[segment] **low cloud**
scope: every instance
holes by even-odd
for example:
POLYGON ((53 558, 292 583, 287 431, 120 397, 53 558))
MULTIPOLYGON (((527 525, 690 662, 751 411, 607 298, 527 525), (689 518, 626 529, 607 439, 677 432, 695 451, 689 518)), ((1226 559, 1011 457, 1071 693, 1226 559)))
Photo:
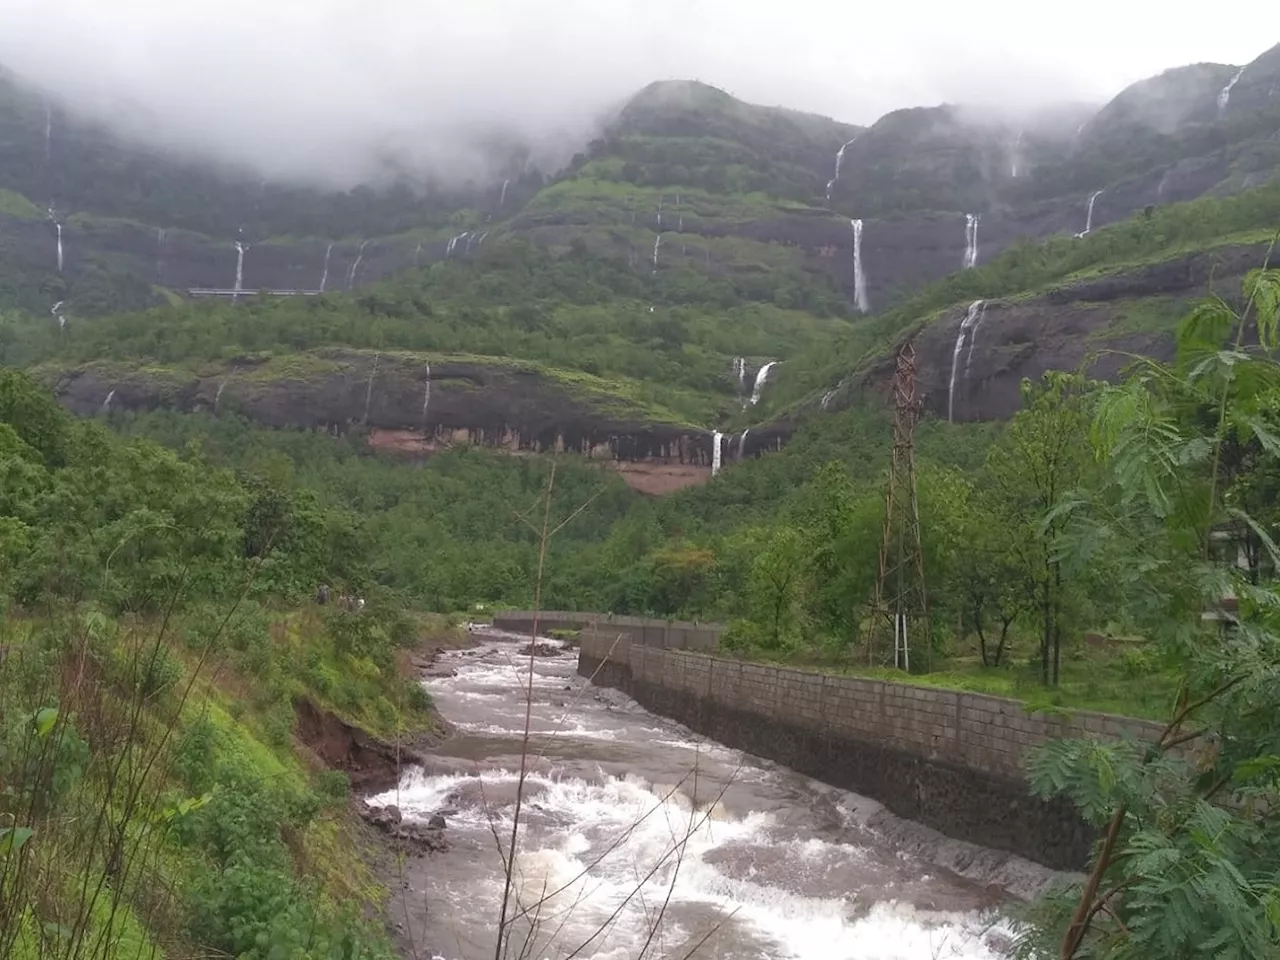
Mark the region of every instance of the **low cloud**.
MULTIPOLYGON (((453 4, 412 0, 112 0, 7 0, 0 9, 0 62, 69 105, 139 138, 221 161, 249 165, 263 176, 345 186, 377 179, 392 168, 457 181, 493 179, 493 143, 520 144, 544 168, 557 166, 589 139, 607 112, 652 79, 701 78, 748 100, 814 110, 864 124, 891 108, 948 101, 995 103, 1021 110, 1054 100, 1103 100, 1128 82, 1188 59, 1187 44, 1147 26, 1143 45, 1123 33, 1125 14, 1106 4, 1107 31, 1092 28, 1086 0, 1071 23, 1046 35, 1019 4, 996 2, 999 12, 929 2, 873 12, 815 0, 795 0, 784 8, 751 0, 474 0, 453 4)), ((1225 23, 1220 40, 1203 36, 1203 59, 1239 50, 1237 21, 1225 23)))

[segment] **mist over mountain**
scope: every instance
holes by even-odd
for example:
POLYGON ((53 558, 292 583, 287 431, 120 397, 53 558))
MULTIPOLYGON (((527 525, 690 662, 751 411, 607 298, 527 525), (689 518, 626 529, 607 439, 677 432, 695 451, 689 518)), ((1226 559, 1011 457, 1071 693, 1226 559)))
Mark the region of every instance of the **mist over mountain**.
MULTIPOLYGON (((137 2, 11 0, 0 9, 0 62, 58 102, 142 141, 225 163, 247 165, 264 177, 340 188, 386 180, 484 182, 507 175, 502 165, 517 153, 545 172, 555 171, 588 141, 625 98, 653 79, 698 77, 746 100, 819 112, 850 123, 869 124, 888 110, 943 101, 988 104, 1021 111, 1061 100, 1105 101, 1127 83, 1193 57, 1188 39, 1108 5, 1108 31, 1095 31, 1083 12, 1048 37, 1015 17, 1004 20, 928 5, 906 20, 891 12, 854 15, 805 0, 790 6, 785 18, 722 0, 689 6, 663 2, 600 5, 578 0, 533 5, 508 2, 424 9, 398 0, 378 0, 355 8, 335 0, 259 3, 246 0, 199 0, 162 6, 137 2), (1145 43, 1128 44, 1126 30, 1141 25, 1145 43)), ((1220 30, 1210 23, 1194 37, 1195 54, 1243 62, 1257 52, 1229 23, 1220 30)))

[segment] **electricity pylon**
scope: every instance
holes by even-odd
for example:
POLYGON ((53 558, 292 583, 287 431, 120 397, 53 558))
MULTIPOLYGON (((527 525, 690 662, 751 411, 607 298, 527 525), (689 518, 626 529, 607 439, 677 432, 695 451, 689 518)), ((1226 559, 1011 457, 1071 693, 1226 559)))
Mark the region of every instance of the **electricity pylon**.
POLYGON ((924 643, 927 659, 931 664, 931 644, 917 494, 914 454, 914 436, 922 405, 916 393, 916 372, 914 347, 909 340, 902 347, 897 356, 892 388, 895 411, 891 468, 885 494, 885 513, 875 596, 868 629, 867 646, 869 662, 875 664, 878 652, 887 649, 884 639, 889 635, 893 636, 894 666, 905 671, 910 669, 911 646, 924 643))

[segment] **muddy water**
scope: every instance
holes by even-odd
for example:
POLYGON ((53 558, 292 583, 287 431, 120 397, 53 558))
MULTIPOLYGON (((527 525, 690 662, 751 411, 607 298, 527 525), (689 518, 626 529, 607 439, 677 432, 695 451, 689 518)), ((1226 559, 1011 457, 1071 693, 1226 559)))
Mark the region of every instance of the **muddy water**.
MULTIPOLYGON (((1031 895, 1053 875, 1023 860, 947 840, 926 828, 900 820, 865 798, 829 787, 782 767, 721 746, 647 712, 618 692, 594 688, 576 675, 576 655, 569 651, 533 660, 529 761, 508 917, 515 917, 504 956, 538 960, 708 957, 720 960, 910 960, 1000 957, 1008 934, 994 912, 1011 898, 1031 895)), ((477 648, 445 654, 427 687, 457 731, 424 769, 409 772, 396 790, 373 799, 398 805, 406 818, 444 814, 452 847, 445 854, 406 862, 401 894, 393 911, 420 955, 455 960, 485 960, 494 956, 503 886, 502 850, 508 849, 514 813, 531 659, 518 652, 528 639, 488 631, 477 648)))

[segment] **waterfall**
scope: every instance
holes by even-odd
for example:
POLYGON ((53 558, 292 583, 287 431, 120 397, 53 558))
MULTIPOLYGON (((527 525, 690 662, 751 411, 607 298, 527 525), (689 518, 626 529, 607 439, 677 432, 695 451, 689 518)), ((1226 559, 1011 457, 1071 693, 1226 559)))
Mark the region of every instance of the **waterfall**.
POLYGON ((745 453, 745 448, 747 437, 750 431, 750 428, 746 428, 739 439, 738 448, 738 460, 743 460, 745 453))
POLYGON ((422 408, 422 428, 425 435, 427 428, 427 419, 431 388, 431 371, 429 361, 424 361, 425 367, 424 400, 422 408))
POLYGON ((847 147, 855 141, 856 136, 840 147, 836 155, 834 167, 833 178, 827 183, 825 197, 828 204, 830 203, 833 189, 835 185, 839 180, 843 158, 847 147))
POLYGON ((63 229, 61 223, 55 222, 56 232, 56 252, 57 270, 60 275, 63 271, 64 263, 63 239, 62 238, 63 229))
POLYGON ((982 306, 979 308, 978 315, 969 333, 964 378, 967 383, 969 378, 975 345, 981 327, 985 319, 985 315, 987 306, 986 301, 982 301, 982 306))
POLYGON ((761 398, 763 390, 772 367, 776 365, 777 361, 770 361, 762 366, 757 373, 751 397, 749 401, 750 405, 756 405, 761 398))
POLYGON ((327 246, 324 261, 321 280, 320 279, 319 292, 324 293, 327 287, 327 281, 329 273, 330 258, 334 244, 331 241, 327 246))
POLYGON ((1097 190, 1090 195, 1087 205, 1086 224, 1082 232, 1075 234, 1075 238, 1082 238, 1086 236, 1091 232, 1094 207, 1096 200, 1103 190, 1097 190))
POLYGON ((821 400, 820 407, 823 411, 829 409, 829 403, 838 391, 838 386, 837 388, 833 388, 825 392, 821 400))
POLYGON ((215 394, 215 399, 213 409, 215 416, 219 410, 220 400, 223 392, 229 381, 230 380, 224 379, 220 384, 215 394))
POLYGON ((735 357, 733 361, 733 370, 734 376, 738 383, 738 387, 739 393, 745 393, 746 387, 746 361, 745 357, 735 357))
POLYGON ((970 331, 980 320, 981 316, 985 309, 985 300, 975 300, 970 304, 965 317, 961 323, 953 351, 953 360, 950 379, 949 389, 948 422, 953 422, 954 398, 959 359, 970 331))
POLYGON ((863 229, 863 221, 859 219, 851 219, 851 224, 853 236, 853 255, 854 293, 855 307, 859 312, 866 313, 869 309, 869 302, 867 294, 865 278, 861 258, 861 252, 863 229))
POLYGON ((64 305, 65 301, 58 301, 53 306, 51 310, 51 315, 55 317, 58 321, 60 330, 64 330, 67 322, 65 317, 60 312, 61 307, 64 305))
POLYGON ((1231 92, 1233 88, 1241 78, 1247 67, 1241 67, 1221 90, 1217 97, 1217 112, 1219 119, 1224 116, 1229 103, 1231 92))
POLYGON ((662 229, 662 213, 663 201, 660 196, 657 207, 656 228, 660 233, 662 229))
POLYGON ((465 239, 469 236, 469 232, 465 232, 450 238, 447 244, 445 258, 449 260, 459 242, 465 239))
POLYGON ((475 245, 477 251, 483 243, 488 234, 489 231, 485 230, 487 231, 482 232, 476 240, 475 245))
POLYGON ((661 234, 656 234, 653 249, 652 259, 653 267, 653 272, 656 273, 658 268, 659 258, 659 252, 662 238, 661 234))
POLYGON ((357 272, 362 262, 364 250, 369 241, 363 239, 358 247, 357 256, 351 267, 349 272, 347 289, 351 289, 353 287, 357 277, 357 272))
POLYGON ((715 476, 720 471, 722 462, 722 456, 723 434, 718 431, 712 431, 712 438, 713 445, 712 458, 712 476, 715 476))
POLYGON ((101 407, 101 411, 105 413, 109 411, 110 406, 116 390, 111 389, 106 396, 101 407))
POLYGON ((373 383, 376 376, 380 357, 380 353, 375 353, 372 368, 367 383, 366 396, 362 421, 363 425, 367 426, 371 402, 371 398, 373 383))
POLYGON ((978 232, 980 220, 980 214, 965 214, 966 220, 966 245, 962 269, 971 269, 976 267, 978 256, 978 232))
POLYGON ((679 214, 678 221, 677 231, 683 233, 683 214, 679 214))
POLYGON ((245 253, 249 248, 249 246, 238 240, 235 244, 237 252, 237 261, 235 279, 233 288, 236 294, 242 292, 243 288, 243 265, 245 253))
POLYGON ((504 179, 502 184, 499 202, 499 206, 500 210, 504 206, 510 179, 504 179))

